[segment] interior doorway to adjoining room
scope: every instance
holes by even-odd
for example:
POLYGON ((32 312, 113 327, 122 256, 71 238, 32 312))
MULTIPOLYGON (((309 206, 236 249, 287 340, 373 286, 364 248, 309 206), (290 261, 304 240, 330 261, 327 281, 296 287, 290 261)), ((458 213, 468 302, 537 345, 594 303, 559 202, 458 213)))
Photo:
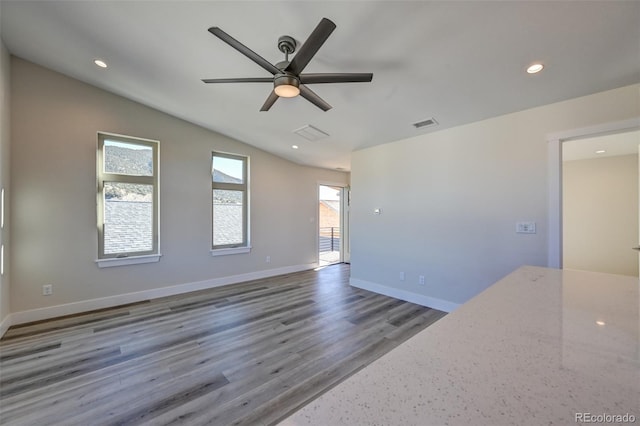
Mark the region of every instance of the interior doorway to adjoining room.
POLYGON ((635 130, 565 141, 562 145, 563 172, 562 176, 563 246, 563 267, 566 268, 624 275, 638 276, 639 266, 638 252, 633 250, 640 240, 639 233, 639 158, 640 130, 635 130))
MULTIPOLYGON (((584 142, 592 138, 620 133, 632 132, 640 130, 640 117, 626 120, 601 124, 547 135, 549 168, 548 173, 548 262, 547 266, 554 268, 564 268, 563 253, 563 191, 563 144, 572 141, 584 142)), ((629 246, 628 250, 640 251, 636 244, 634 248, 629 246)), ((640 242, 640 235, 637 236, 640 242)))

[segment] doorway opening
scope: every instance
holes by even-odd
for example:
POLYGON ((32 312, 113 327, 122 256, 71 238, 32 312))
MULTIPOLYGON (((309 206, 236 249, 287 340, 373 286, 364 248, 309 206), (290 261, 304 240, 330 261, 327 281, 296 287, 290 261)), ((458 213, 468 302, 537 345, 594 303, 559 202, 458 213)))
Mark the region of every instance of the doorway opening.
POLYGON ((318 192, 318 257, 320 266, 344 262, 345 258, 344 254, 346 230, 346 220, 344 220, 344 201, 346 190, 347 189, 339 186, 325 185, 320 184, 318 192))
POLYGON ((563 144, 572 141, 578 141, 586 143, 589 139, 603 136, 636 131, 640 129, 640 117, 628 120, 608 123, 554 134, 547 136, 549 165, 548 174, 549 181, 548 194, 548 212, 549 216, 548 229, 548 267, 557 268, 564 268, 564 263, 563 255, 564 249, 563 237, 564 233, 563 218, 563 144))
POLYGON ((562 164, 563 262, 564 268, 633 276, 638 277, 639 267, 638 252, 633 250, 639 243, 639 159, 640 129, 567 141, 562 144, 562 164))

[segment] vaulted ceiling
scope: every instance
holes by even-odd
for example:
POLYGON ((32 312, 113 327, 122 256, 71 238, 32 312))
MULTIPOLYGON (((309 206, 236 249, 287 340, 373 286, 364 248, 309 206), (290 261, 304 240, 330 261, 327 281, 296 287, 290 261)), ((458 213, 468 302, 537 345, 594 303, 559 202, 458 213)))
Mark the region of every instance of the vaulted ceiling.
POLYGON ((475 1, 253 1, 4 1, 0 3, 1 36, 10 53, 255 146, 301 164, 349 170, 351 151, 558 101, 640 82, 640 1, 521 1, 499 2, 475 1), (269 73, 206 31, 216 25, 273 64, 284 58, 277 48, 277 39, 288 34, 302 44, 323 16, 332 20, 338 26, 308 65, 304 72, 373 72, 372 83, 313 85, 313 90, 334 108, 325 113, 302 98, 281 99, 267 112, 258 111, 273 88, 267 83, 205 85, 202 78, 269 77, 269 73), (331 135, 312 143, 292 132, 308 123, 331 135), (439 125, 416 130, 412 123, 433 117, 439 125), (529 75, 524 70, 535 61, 546 65, 541 74, 529 75), (109 64, 106 70, 93 65, 97 57, 109 64))

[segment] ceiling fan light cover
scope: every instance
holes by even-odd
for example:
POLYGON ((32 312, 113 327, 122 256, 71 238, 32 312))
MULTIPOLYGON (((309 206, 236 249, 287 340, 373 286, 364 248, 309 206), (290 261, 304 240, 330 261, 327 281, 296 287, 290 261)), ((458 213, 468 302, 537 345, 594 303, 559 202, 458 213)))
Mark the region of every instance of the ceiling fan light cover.
POLYGON ((274 83, 274 92, 280 97, 290 98, 298 96, 300 94, 299 83, 298 79, 293 76, 287 75, 283 75, 275 78, 274 83))

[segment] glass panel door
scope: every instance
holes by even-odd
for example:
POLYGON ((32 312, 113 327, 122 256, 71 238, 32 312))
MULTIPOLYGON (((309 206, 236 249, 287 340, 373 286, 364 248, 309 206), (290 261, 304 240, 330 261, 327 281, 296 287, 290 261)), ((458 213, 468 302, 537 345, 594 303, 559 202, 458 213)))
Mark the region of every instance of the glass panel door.
POLYGON ((342 234, 342 209, 341 196, 344 188, 333 186, 319 185, 319 230, 318 237, 319 263, 321 266, 335 263, 339 263, 343 261, 342 252, 343 243, 342 234))

